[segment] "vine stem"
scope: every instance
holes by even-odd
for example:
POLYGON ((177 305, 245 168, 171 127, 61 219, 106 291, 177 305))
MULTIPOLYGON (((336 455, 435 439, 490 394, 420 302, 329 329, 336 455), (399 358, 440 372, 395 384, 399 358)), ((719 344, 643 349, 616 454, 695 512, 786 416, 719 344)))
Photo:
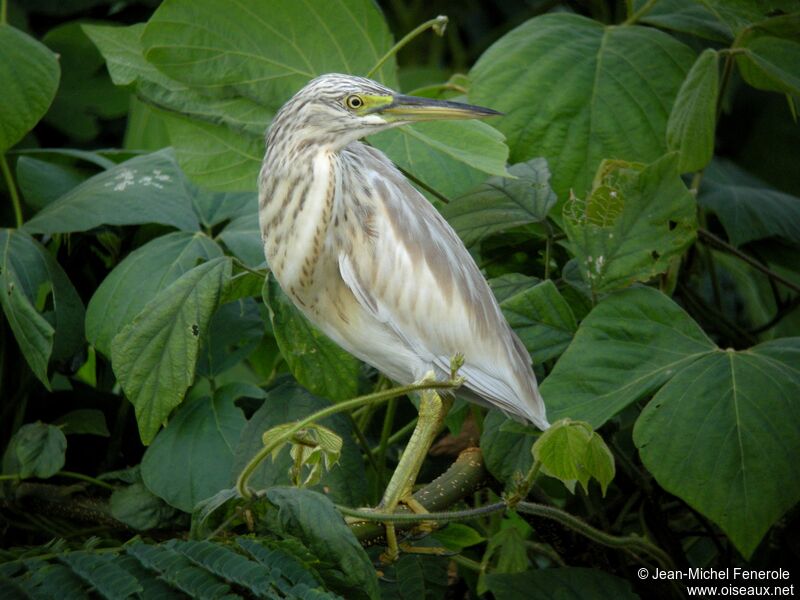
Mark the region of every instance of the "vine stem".
MULTIPOLYGON (((1 169, 5 180, 13 206, 17 228, 21 228, 23 224, 23 218, 20 199, 11 171, 6 158, 5 154, 0 154, 0 171, 1 169)), ((5 11, 6 5, 4 1, 2 5, 3 13, 2 23, 5 24, 5 11)))
POLYGON ((7 21, 7 0, 0 0, 0 24, 6 25, 7 21))
POLYGON ((309 416, 297 422, 290 428, 262 448, 248 463, 238 476, 236 486, 238 493, 244 498, 251 498, 252 494, 247 486, 247 482, 261 462, 265 459, 277 448, 288 441, 299 431, 310 424, 334 414, 346 411, 359 406, 383 402, 412 392, 433 389, 443 389, 450 390, 458 388, 462 382, 459 378, 446 381, 425 381, 378 392, 359 397, 336 404, 316 412, 309 416))
POLYGON ((554 520, 584 536, 604 546, 623 549, 630 551, 640 551, 650 556, 666 569, 675 568, 672 559, 661 549, 645 539, 635 535, 623 536, 614 536, 595 528, 569 513, 560 509, 550 506, 522 501, 517 506, 517 511, 523 513, 546 518, 554 520))
POLYGON ((384 55, 377 62, 365 76, 369 78, 383 66, 385 62, 398 52, 411 41, 429 28, 433 28, 438 35, 443 35, 446 26, 448 22, 448 17, 441 15, 433 19, 426 21, 414 29, 406 35, 399 41, 384 55))
MULTIPOLYGON (((643 538, 635 535, 623 536, 612 535, 595 528, 570 513, 555 507, 520 500, 516 507, 517 512, 554 520, 585 537, 605 546, 625 550, 633 553, 640 552, 648 555, 666 569, 674 568, 673 560, 663 550, 643 538)), ((337 505, 337 509, 345 515, 368 521, 390 522, 395 523, 440 522, 475 519, 490 514, 506 511, 509 507, 508 503, 503 501, 472 509, 415 514, 403 513, 381 513, 360 509, 355 509, 337 505)))

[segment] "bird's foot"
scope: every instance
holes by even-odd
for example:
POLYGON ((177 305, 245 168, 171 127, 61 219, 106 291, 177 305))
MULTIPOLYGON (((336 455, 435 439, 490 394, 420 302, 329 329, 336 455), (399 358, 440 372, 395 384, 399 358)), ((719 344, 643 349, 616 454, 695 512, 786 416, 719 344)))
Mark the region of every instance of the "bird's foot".
MULTIPOLYGON (((381 562, 385 564, 390 564, 396 561, 399 557, 401 549, 404 552, 417 552, 416 547, 406 544, 399 544, 397 540, 397 534, 395 524, 390 522, 384 522, 385 533, 387 548, 385 552, 380 555, 381 562)), ((420 502, 416 500, 409 493, 399 500, 399 504, 404 504, 413 514, 423 515, 429 512, 420 502)), ((436 530, 437 524, 431 521, 422 521, 414 527, 413 532, 419 534, 426 535, 436 530)), ((422 552, 427 553, 438 552, 438 549, 424 548, 422 552)))

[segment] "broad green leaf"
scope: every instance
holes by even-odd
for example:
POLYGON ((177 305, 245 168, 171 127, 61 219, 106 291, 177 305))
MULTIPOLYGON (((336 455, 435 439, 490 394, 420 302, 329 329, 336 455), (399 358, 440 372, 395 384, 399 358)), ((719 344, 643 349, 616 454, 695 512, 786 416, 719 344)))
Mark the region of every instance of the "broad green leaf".
POLYGON ((111 356, 111 342, 114 337, 125 325, 129 324, 140 311, 163 290, 200 262, 220 257, 223 251, 203 233, 174 232, 156 238, 135 250, 116 266, 96 290, 89 303, 86 316, 86 338, 106 356, 111 356))
POLYGON ((264 244, 261 237, 259 222, 257 213, 253 211, 253 214, 240 216, 231 221, 220 233, 218 237, 232 253, 248 267, 257 268, 265 264, 264 244))
POLYGON ((573 252, 579 264, 582 277, 595 293, 625 287, 637 281, 647 281, 668 269, 673 258, 680 255, 694 241, 696 229, 696 203, 677 174, 677 155, 672 153, 646 167, 620 161, 607 161, 601 164, 591 192, 585 200, 572 197, 564 207, 564 226, 573 252))
POLYGON ((535 365, 559 356, 567 347, 577 329, 577 324, 574 314, 551 280, 546 280, 507 298, 501 302, 500 306, 508 322, 517 334, 532 356, 535 365))
POLYGON ((22 426, 13 437, 9 445, 9 450, 14 451, 18 469, 17 473, 23 478, 34 477, 45 479, 54 475, 64 466, 67 443, 65 435, 58 427, 38 422, 22 426))
MULTIPOLYGON (((500 528, 489 540, 482 563, 487 564, 493 556, 497 555, 496 567, 492 570, 497 573, 519 573, 524 572, 530 567, 530 563, 525 543, 532 533, 531 527, 512 510, 503 519, 500 524, 500 528)), ((484 595, 488 590, 486 582, 486 571, 481 571, 476 589, 480 595, 484 595)))
POLYGON ((109 507, 112 517, 134 529, 143 531, 166 525, 178 512, 153 493, 142 483, 138 481, 128 486, 114 491, 109 498, 109 507))
POLYGON ((135 150, 156 151, 171 145, 165 121, 157 109, 145 103, 136 96, 131 96, 123 143, 123 148, 135 150))
POLYGON ((444 121, 421 123, 389 130, 370 137, 369 142, 382 151, 397 165, 409 172, 422 182, 448 198, 453 198, 463 194, 486 179, 487 175, 505 176, 508 151, 503 135, 487 123, 473 120, 453 122, 444 121))
POLYGON ((2 22, 0 26, 0 55, 4 57, 0 65, 0 87, 3 91, 3 99, 0 103, 0 155, 12 147, 43 117, 54 98, 58 87, 60 71, 56 55, 45 46, 24 33, 2 22))
POLYGON ((379 581, 382 600, 436 600, 447 597, 448 585, 448 561, 446 557, 409 553, 403 553, 395 563, 382 568, 383 574, 379 581))
POLYGON ((487 575, 486 580, 489 589, 497 600, 517 600, 521 598, 558 598, 558 600, 606 600, 612 598, 616 600, 638 600, 639 596, 634 593, 629 582, 598 569, 569 567, 563 568, 537 569, 515 574, 495 573, 487 575))
POLYGON ((736 34, 753 24, 762 20, 770 9, 767 2, 753 2, 753 0, 700 0, 705 7, 720 21, 724 23, 736 34))
POLYGON ((599 303, 581 324, 572 342, 539 388, 547 405, 549 420, 553 422, 565 417, 587 421, 596 429, 627 405, 653 393, 682 369, 715 349, 715 345, 685 311, 666 296, 653 288, 635 287, 611 295, 599 303))
POLYGON ((62 73, 58 92, 44 120, 77 141, 90 141, 100 133, 99 119, 110 119, 124 116, 128 111, 129 91, 115 86, 109 80, 104 61, 96 48, 83 32, 79 23, 70 22, 49 31, 41 40, 58 55, 62 73))
POLYGON ((259 310, 261 303, 252 298, 244 298, 222 305, 214 315, 210 323, 208 333, 201 348, 200 359, 198 365, 198 373, 208 377, 215 377, 233 367, 248 357, 257 348, 265 333, 263 320, 259 310))
MULTIPOLYGON (((515 479, 523 476, 531 467, 533 461, 531 453, 531 448, 539 433, 531 427, 529 433, 523 433, 505 430, 504 425, 510 421, 498 410, 489 410, 484 420, 480 444, 487 470, 497 480, 505 483, 507 487, 512 486, 515 479)), ((553 418, 550 412, 549 400, 546 400, 548 405, 548 417, 552 422, 553 418)))
POLYGON ((468 97, 473 103, 492 107, 506 114, 495 124, 507 137, 511 162, 521 162, 534 157, 545 157, 553 175, 551 186, 562 202, 571 190, 579 197, 587 193, 596 170, 603 159, 653 161, 666 152, 665 134, 667 119, 678 90, 695 57, 690 49, 667 34, 639 26, 606 26, 584 17, 561 13, 535 17, 503 36, 484 53, 470 72, 471 84, 468 97))
POLYGON ((59 426, 62 431, 65 435, 80 434, 87 434, 105 437, 109 437, 110 433, 107 426, 105 416, 101 410, 95 409, 77 409, 65 414, 54 421, 53 425, 59 426))
POLYGON ((194 119, 162 111, 158 112, 164 119, 170 139, 182 168, 189 177, 198 184, 219 190, 245 191, 256 190, 257 178, 265 150, 262 135, 249 135, 228 127, 224 127, 198 119, 194 119))
POLYGON ((92 177, 45 208, 26 223, 24 228, 31 233, 56 233, 85 231, 101 225, 128 225, 148 223, 158 223, 189 231, 195 231, 199 228, 198 219, 192 207, 191 196, 170 148, 158 152, 133 158, 119 165, 92 177))
MULTIPOLYGON (((159 78, 158 70, 143 59, 140 39, 145 26, 141 23, 125 27, 106 25, 100 25, 82 24, 83 31, 96 46, 104 58, 113 83, 119 86, 125 86, 135 83, 138 79, 149 80, 159 78)), ((187 87, 175 83, 176 87, 184 88, 187 87)), ((163 76, 163 81, 169 81, 167 77, 163 76)))
POLYGON ((231 265, 228 258, 216 258, 191 269, 161 291, 145 305, 141 312, 114 337, 111 343, 111 354, 113 369, 126 395, 135 407, 141 440, 147 445, 152 441, 156 433, 175 407, 181 403, 187 389, 194 379, 195 368, 200 345, 225 284, 230 277, 231 265))
POLYGON ((578 481, 587 493, 589 478, 594 478, 599 482, 604 496, 615 473, 614 457, 603 440, 587 423, 568 419, 563 419, 555 423, 539 437, 533 445, 532 452, 535 460, 541 463, 542 472, 560 480, 570 488, 574 487, 574 481, 578 481))
POLYGON ((16 168, 17 182, 25 200, 25 204, 33 209, 40 210, 90 177, 95 172, 75 165, 61 164, 38 159, 30 156, 20 156, 17 160, 16 168))
POLYGON ((48 388, 47 366, 50 359, 65 359, 79 351, 83 345, 84 306, 67 276, 48 250, 23 231, 8 229, 0 229, 0 304, 24 357, 39 380, 48 388))
MULTIPOLYGON (((217 124, 218 128, 211 127, 211 131, 232 130, 260 137, 273 115, 273 111, 249 98, 220 96, 211 98, 186 85, 169 77, 144 59, 141 38, 146 24, 136 24, 127 27, 88 25, 83 25, 84 32, 95 44, 106 59, 109 71, 115 84, 125 86, 136 83, 138 94, 147 104, 162 108, 166 111, 191 116, 210 125, 217 124)), ((169 113, 158 111, 158 115, 167 118, 169 113)))
POLYGON ((232 485, 232 467, 234 459, 234 451, 246 422, 242 410, 235 406, 231 397, 215 395, 213 399, 206 396, 195 399, 181 406, 165 428, 160 431, 146 451, 142 460, 141 472, 144 483, 148 489, 171 505, 186 512, 191 512, 197 503, 232 485))
POLYGON ((541 280, 535 277, 526 275, 519 273, 508 273, 488 280, 489 285, 497 301, 501 303, 507 299, 538 284, 541 280))
POLYGON ((634 439, 644 463, 662 486, 720 525, 746 559, 750 557, 771 525, 800 500, 800 481, 797 477, 797 458, 800 454, 800 416, 796 404, 800 391, 800 338, 785 338, 762 344, 742 352, 715 350, 680 371, 656 395, 643 411, 634 428, 634 439))
POLYGON ((481 184, 475 189, 443 206, 441 213, 453 227, 467 246, 472 246, 490 235, 518 226, 545 220, 548 212, 556 201, 555 195, 549 186, 550 174, 545 159, 534 159, 525 163, 520 163, 509 168, 509 173, 515 178, 493 177, 481 184))
MULTIPOLYGON (((185 83, 209 96, 216 96, 225 88, 227 95, 244 96, 275 110, 313 76, 330 72, 365 74, 392 45, 391 35, 379 9, 370 0, 346 0, 300 5, 290 0, 257 0, 242 4, 233 4, 220 11, 218 3, 211 0, 176 0, 161 4, 148 22, 141 39, 146 59, 169 77, 185 83)), ((394 62, 389 60, 378 74, 379 79, 393 81, 394 62)))
POLYGON ((754 240, 772 237, 779 237, 796 244, 800 244, 800 198, 779 191, 745 171, 733 163, 724 159, 714 159, 705 171, 699 192, 698 201, 702 207, 715 213, 722 223, 731 243, 738 246, 754 240))
POLYGON ((314 491, 294 488, 272 487, 266 491, 266 499, 277 507, 277 515, 271 515, 272 524, 268 525, 275 533, 298 537, 318 560, 331 564, 332 568, 322 572, 330 587, 355 599, 367 598, 374 600, 380 598, 376 573, 366 553, 329 499, 314 491))
POLYGON ((274 277, 271 274, 265 282, 263 293, 264 301, 270 309, 270 319, 275 337, 282 354, 295 378, 312 393, 335 401, 339 401, 355 397, 358 391, 358 377, 361 362, 349 354, 312 325, 283 292, 274 277))
MULTIPOLYGON (((650 11, 641 18, 640 22, 661 28, 682 33, 686 33, 703 38, 729 44, 735 35, 729 26, 715 15, 702 1, 694 0, 660 0, 653 4, 650 11)), ((641 8, 647 0, 634 0, 634 10, 641 8)))
POLYGON ((451 522, 445 528, 433 532, 433 537, 447 549, 455 552, 459 552, 464 548, 476 545, 486 541, 486 538, 473 528, 467 525, 459 523, 451 522))
MULTIPOLYGON (((659 0, 650 6, 650 10, 641 18, 642 22, 677 31, 729 44, 736 34, 755 23, 765 18, 771 9, 768 2, 748 0, 659 0)), ((633 0, 633 11, 641 9, 648 0, 633 0)))
MULTIPOLYGON (((265 403, 253 414, 243 431, 235 452, 236 456, 233 473, 238 474, 255 454, 263 448, 262 434, 275 427, 296 421, 329 406, 328 402, 309 393, 290 380, 286 379, 267 392, 265 403)), ((323 473, 319 484, 311 488, 320 491, 325 490, 335 502, 353 506, 362 505, 367 499, 365 486, 353 486, 353 481, 363 481, 365 476, 363 462, 358 448, 353 441, 351 425, 342 415, 335 415, 319 421, 319 424, 330 429, 344 440, 341 456, 338 463, 329 471, 323 473)), ((277 485, 286 485, 290 483, 289 472, 293 462, 285 449, 275 458, 265 459, 254 473, 249 483, 250 487, 258 490, 277 485)))
POLYGON ((736 54, 737 64, 745 81, 755 88, 791 94, 800 94, 800 43, 797 39, 796 30, 792 39, 757 33, 746 37, 744 42, 736 48, 743 51, 736 54))
POLYGON ((201 223, 204 227, 211 228, 241 216, 252 216, 257 220, 257 210, 258 204, 257 193, 236 193, 216 192, 200 189, 192 196, 193 203, 201 223))
POLYGON ((717 100, 719 90, 718 53, 712 49, 706 49, 698 58, 688 74, 678 93, 667 123, 667 145, 670 150, 678 151, 680 155, 678 167, 681 173, 700 170, 708 164, 713 154, 715 133, 717 100))

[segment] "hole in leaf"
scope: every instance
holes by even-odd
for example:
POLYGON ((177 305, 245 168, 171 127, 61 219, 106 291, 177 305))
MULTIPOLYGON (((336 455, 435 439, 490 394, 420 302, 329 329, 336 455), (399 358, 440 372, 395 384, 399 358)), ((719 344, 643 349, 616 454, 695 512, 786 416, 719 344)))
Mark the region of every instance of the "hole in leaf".
POLYGON ((199 328, 197 324, 192 324, 191 327, 192 334, 196 337, 199 336, 199 328))
POLYGON ((669 220, 668 222, 668 226, 670 231, 674 230, 677 226, 677 222, 676 222, 673 220, 669 220))
POLYGON ((651 253, 651 258, 652 256, 653 260, 657 260, 659 259, 661 255, 660 254, 657 250, 653 250, 651 253))

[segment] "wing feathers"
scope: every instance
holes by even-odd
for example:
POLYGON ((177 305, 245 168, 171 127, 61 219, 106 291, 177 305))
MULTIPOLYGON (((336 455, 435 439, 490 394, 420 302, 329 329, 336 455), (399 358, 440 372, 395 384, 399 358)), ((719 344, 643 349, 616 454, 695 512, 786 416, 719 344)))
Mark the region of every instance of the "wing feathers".
POLYGON ((465 378, 465 386, 505 412, 533 422, 540 427, 547 427, 543 403, 537 389, 528 354, 506 322, 487 284, 471 256, 453 230, 429 202, 378 151, 359 144, 348 146, 348 151, 358 153, 361 165, 370 176, 372 214, 369 247, 342 247, 339 257, 339 268, 342 278, 364 310, 396 335, 399 343, 412 350, 422 361, 417 369, 437 368, 440 373, 448 373, 451 356, 460 351, 466 358, 461 373, 465 378))

